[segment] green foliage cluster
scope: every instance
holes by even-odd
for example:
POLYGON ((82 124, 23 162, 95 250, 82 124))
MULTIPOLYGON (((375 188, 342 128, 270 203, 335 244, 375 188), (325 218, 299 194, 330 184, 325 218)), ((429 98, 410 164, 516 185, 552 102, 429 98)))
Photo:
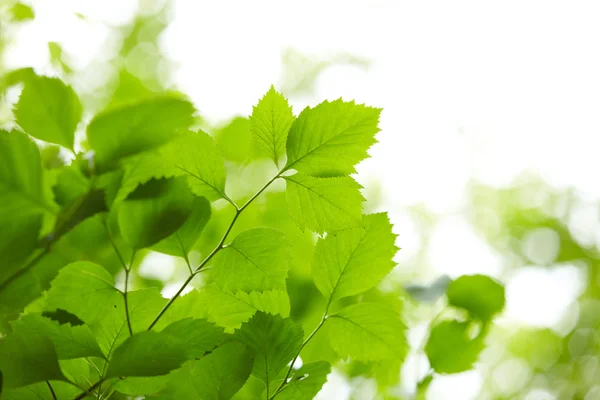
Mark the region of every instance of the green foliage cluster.
MULTIPOLYGON (((405 398, 386 389, 398 384, 409 346, 406 337, 410 299, 400 287, 385 291, 377 285, 395 268, 396 238, 386 212, 365 213, 362 188, 351 175, 376 140, 381 109, 340 100, 326 101, 295 116, 286 98, 271 87, 246 118, 236 118, 221 128, 207 129, 186 97, 124 69, 118 72, 118 84, 110 98, 100 101, 75 90, 62 79, 37 75, 30 67, 8 72, 0 79, 1 87, 24 86, 12 112, 13 121, 0 134, 0 399, 120 399, 144 397, 150 399, 312 399, 321 390, 333 368, 353 376, 374 377, 386 399, 405 398), (140 262, 154 252, 178 258, 178 266, 188 269, 169 299, 160 294, 166 283, 140 274, 140 262)), ((422 393, 435 375, 471 370, 481 353, 494 316, 504 307, 504 288, 490 277, 477 275, 438 280, 430 286, 413 287, 406 291, 420 303, 443 298, 445 308, 432 322, 420 349, 429 357, 430 372, 417 386, 422 393)), ((165 25, 150 17, 136 20, 119 53, 131 54, 142 31, 157 36, 165 25)), ((49 43, 51 62, 67 76, 74 72, 63 59, 59 44, 49 43)), ((33 11, 19 3, 12 10, 16 22, 33 18, 33 11)))
POLYGON ((0 132, 1 221, 0 252, 3 263, 0 295, 4 337, 0 342, 0 367, 3 399, 24 398, 32 394, 60 398, 109 397, 112 393, 163 398, 230 399, 252 376, 264 384, 264 398, 310 399, 320 390, 331 368, 327 361, 315 361, 295 370, 293 366, 302 349, 321 328, 328 327, 332 345, 339 356, 373 362, 402 356, 407 351, 400 311, 382 302, 365 301, 332 310, 333 303, 372 289, 394 266, 395 238, 386 213, 362 215, 360 186, 349 175, 374 141, 380 110, 339 100, 306 109, 296 119, 285 98, 271 88, 254 109, 248 124, 260 151, 277 165, 286 158, 278 173, 241 205, 226 194, 226 164, 211 136, 194 128, 194 107, 180 95, 158 95, 108 108, 94 116, 85 128, 85 151, 75 153, 76 131, 81 122, 82 106, 74 90, 58 79, 29 74, 14 112, 18 129, 0 132), (243 212, 277 180, 285 181, 289 214, 298 226, 320 234, 313 262, 313 279, 327 301, 321 321, 310 336, 290 316, 286 281, 291 262, 290 241, 283 232, 260 225, 231 236, 231 232, 243 212), (173 298, 165 300, 155 288, 129 290, 129 280, 136 257, 148 249, 184 258, 190 273, 173 298), (192 265, 188 256, 211 217, 212 202, 225 201, 235 211, 220 240, 198 265, 192 265), (59 145, 73 152, 72 163, 51 171, 43 169, 41 153, 32 138, 59 145), (117 268, 96 262, 107 258, 91 256, 106 238, 125 275, 123 288, 116 288, 112 272, 117 268), (181 297, 189 282, 206 270, 208 284, 181 297), (76 244, 90 234, 99 239, 96 243, 76 244))

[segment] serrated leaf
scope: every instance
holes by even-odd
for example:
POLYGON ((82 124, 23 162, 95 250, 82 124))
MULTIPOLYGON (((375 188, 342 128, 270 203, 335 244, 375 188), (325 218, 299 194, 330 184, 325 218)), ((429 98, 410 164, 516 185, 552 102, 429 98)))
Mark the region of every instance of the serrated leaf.
POLYGON ((193 193, 197 195, 206 197, 210 202, 221 198, 227 198, 225 192, 226 174, 224 162, 222 157, 218 151, 213 139, 209 135, 199 130, 197 133, 189 134, 184 138, 176 142, 177 156, 175 167, 186 173, 189 186, 193 193))
POLYGON ((158 376, 167 374, 172 370, 178 368, 186 359, 186 347, 184 342, 167 333, 147 331, 135 334, 127 339, 114 351, 106 373, 106 378, 126 376, 158 376))
POLYGON ((58 359, 70 359, 84 357, 104 357, 91 331, 87 325, 73 326, 66 324, 60 325, 53 321, 38 314, 29 314, 17 321, 13 322, 14 331, 26 335, 47 337, 51 339, 55 347, 58 359))
POLYGON ((295 371, 289 382, 281 392, 277 396, 277 400, 313 400, 315 397, 327 380, 327 375, 331 372, 331 368, 330 364, 324 361, 320 361, 303 365, 302 367, 295 371))
POLYGON ((473 316, 485 322, 489 321, 496 314, 503 310, 505 302, 505 294, 504 287, 499 283, 490 277, 483 275, 471 275, 469 276, 462 276, 451 282, 448 286, 446 292, 449 304, 456 307, 465 309, 473 316))
POLYGON ((209 351, 213 349, 223 341, 225 337, 223 329, 204 319, 197 319, 187 318, 175 322, 169 325, 160 332, 169 334, 177 338, 186 344, 186 350, 189 358, 199 358, 209 351))
POLYGON ((177 137, 194 122, 194 108, 190 102, 176 97, 164 95, 145 99, 137 102, 116 107, 103 112, 95 116, 88 126, 87 135, 90 144, 95 151, 96 161, 101 169, 110 168, 118 159, 158 147, 177 137))
POLYGON ((307 228, 317 233, 321 234, 326 231, 334 231, 361 225, 362 203, 364 199, 360 192, 361 187, 352 177, 318 178, 297 173, 291 176, 284 177, 287 183, 286 196, 291 217, 297 223, 301 230, 307 228))
POLYGON ((180 178, 172 178, 170 179, 153 179, 140 186, 128 196, 126 200, 120 203, 117 209, 118 220, 121 233, 126 242, 136 249, 148 247, 171 235, 181 227, 192 213, 194 197, 189 191, 184 181, 180 178))
POLYGON ((253 371, 254 375, 269 387, 269 382, 275 379, 280 371, 291 361, 298 352, 303 340, 303 331, 301 327, 295 323, 289 318, 285 319, 279 316, 258 312, 235 333, 235 338, 246 345, 254 352, 255 360, 253 371))
POLYGON ((294 116, 287 100, 271 86, 269 90, 254 108, 252 114, 249 119, 250 131, 255 141, 262 153, 266 155, 278 165, 279 159, 285 151, 286 139, 291 126, 294 120, 294 116))
POLYGON ((43 189, 43 179, 39 149, 26 135, 16 131, 8 132, 0 130, 0 205, 0 224, 2 228, 0 235, 0 257, 3 261, 3 267, 0 273, 0 282, 10 276, 19 263, 29 256, 34 251, 42 224, 42 219, 45 212, 54 214, 57 210, 45 196, 43 189))
POLYGON ((34 336, 15 333, 3 338, 0 342, 0 371, 2 372, 4 389, 16 388, 38 382, 49 380, 66 380, 59 366, 58 359, 53 343, 49 338, 42 336, 34 336))
POLYGON ((359 361, 368 361, 387 360, 395 358, 403 358, 408 350, 405 335, 406 326, 402 321, 398 313, 377 303, 359 303, 347 307, 330 316, 326 323, 329 327, 329 334, 331 345, 340 356, 352 358, 359 361))
POLYGON ((60 79, 41 76, 33 76, 24 81, 24 86, 19 100, 15 107, 14 111, 16 122, 25 132, 34 137, 41 140, 61 145, 69 149, 73 149, 75 129, 81 118, 82 112, 82 106, 76 94, 72 88, 64 84, 60 79))
POLYGON ((62 309, 75 315, 83 321, 89 324, 103 317, 109 309, 113 307, 117 302, 122 303, 121 293, 114 287, 112 275, 104 268, 93 263, 83 261, 70 264, 60 270, 58 275, 52 282, 48 292, 46 306, 47 310, 62 309))
POLYGON ((216 283, 221 287, 234 291, 240 290, 248 292, 255 291, 262 291, 274 289, 285 289, 285 281, 287 276, 289 253, 288 244, 283 233, 269 228, 254 228, 241 233, 227 246, 217 254, 213 263, 213 270, 212 274, 216 283))
POLYGON ((472 368, 484 346, 482 334, 472 339, 469 336, 470 323, 466 322, 450 321, 443 321, 432 327, 425 350, 431 366, 437 373, 443 373, 447 374, 463 372, 472 368))
POLYGON ((339 176, 351 174, 356 172, 354 165, 368 156, 367 149, 376 142, 374 136, 379 130, 378 126, 381 109, 373 108, 351 102, 345 102, 340 99, 332 102, 326 101, 313 108, 305 108, 292 125, 287 139, 287 154, 288 158, 286 169, 293 169, 312 176, 339 176))
POLYGON ((151 247, 152 250, 171 255, 185 258, 192 248, 200 236, 209 220, 211 215, 210 203, 203 197, 195 197, 192 206, 192 211, 190 215, 183 225, 176 231, 169 236, 160 241, 151 247))
POLYGON ((321 292, 330 303, 338 299, 363 292, 373 287, 386 275, 391 271, 395 264, 392 259, 398 249, 395 245, 396 235, 392 233, 392 226, 386 214, 380 213, 364 216, 363 221, 364 228, 352 228, 318 240, 315 250, 312 269, 314 282, 321 292))
MULTIPOLYGON (((113 303, 103 304, 99 304, 98 307, 108 307, 102 318, 96 319, 90 326, 102 351, 110 357, 113 351, 125 340, 129 337, 129 333, 123 297, 121 294, 113 303)), ((145 331, 167 302, 167 299, 163 298, 157 288, 147 288, 128 292, 128 297, 129 315, 133 333, 145 331)))
POLYGON ((232 292, 228 290, 219 288, 216 284, 210 284, 202 289, 202 305, 206 310, 207 316, 219 326, 221 326, 228 330, 237 329, 245 322, 249 320, 257 311, 262 311, 273 315, 278 314, 285 318, 289 316, 290 308, 289 298, 286 290, 255 291, 248 293, 242 291, 232 292))
POLYGON ((182 368, 171 375, 169 385, 157 398, 162 399, 189 399, 196 398, 204 400, 229 400, 237 393, 247 380, 252 370, 253 360, 252 354, 243 344, 232 342, 223 345, 199 360, 191 361, 185 364, 182 368))

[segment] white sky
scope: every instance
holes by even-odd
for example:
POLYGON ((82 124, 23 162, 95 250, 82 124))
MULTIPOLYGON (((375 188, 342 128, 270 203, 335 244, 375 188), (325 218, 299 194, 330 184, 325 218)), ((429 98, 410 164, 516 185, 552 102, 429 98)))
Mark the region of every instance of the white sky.
MULTIPOLYGON (((600 180, 596 175, 600 128, 600 1, 557 1, 385 1, 204 1, 178 0, 173 21, 162 41, 163 50, 180 65, 175 78, 180 87, 191 96, 202 115, 217 122, 238 114, 249 115, 252 105, 281 74, 281 51, 291 47, 307 54, 323 55, 343 51, 372 60, 368 71, 352 67, 332 67, 319 77, 314 98, 293 100, 296 114, 306 105, 341 97, 384 108, 378 144, 371 151, 373 158, 360 166, 358 179, 365 184, 374 179, 384 187, 384 207, 400 217, 401 208, 419 202, 442 214, 459 211, 463 205, 465 185, 472 176, 488 184, 505 185, 524 170, 533 171, 558 187, 572 186, 590 199, 600 199, 600 180)), ((81 69, 87 67, 107 38, 104 23, 115 26, 129 20, 137 2, 131 0, 39 0, 35 2, 36 20, 19 29, 18 40, 7 61, 13 66, 32 65, 44 68, 48 64, 46 42, 58 41, 81 69), (85 22, 72 15, 77 11, 91 19, 85 22)), ((556 323, 556 309, 569 310, 569 304, 578 293, 577 270, 568 266, 556 273, 531 267, 510 278, 507 316, 544 326, 556 323), (574 283, 561 296, 553 297, 565 279, 574 283), (534 285, 536 300, 527 301, 534 285), (514 307, 523 300, 528 307, 514 307)), ((434 232, 430 261, 438 271, 455 276, 463 273, 482 272, 497 276, 500 270, 494 255, 460 217, 449 217, 434 232)), ((415 241, 410 227, 395 226, 400 236, 400 247, 415 241)), ((432 393, 445 393, 439 382, 432 393)))

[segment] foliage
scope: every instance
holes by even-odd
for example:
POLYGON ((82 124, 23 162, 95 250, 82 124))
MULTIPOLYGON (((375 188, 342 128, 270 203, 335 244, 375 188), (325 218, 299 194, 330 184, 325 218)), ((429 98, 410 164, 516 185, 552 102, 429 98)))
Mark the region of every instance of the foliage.
POLYGON ((362 215, 360 186, 349 175, 374 141, 380 111, 340 100, 304 110, 295 120, 285 98, 272 87, 250 115, 250 133, 276 165, 285 156, 283 143, 287 140, 287 163, 241 206, 226 193, 226 165, 211 136, 194 128, 194 109, 182 96, 154 96, 110 107, 93 117, 85 130, 89 150, 76 152, 76 126, 81 122, 81 104, 72 88, 57 79, 33 75, 24 81, 24 88, 15 110, 17 129, 1 132, 4 195, 2 221, 10 233, 2 235, 4 266, 0 290, 5 337, 0 343, 3 398, 13 398, 24 387, 46 381, 51 388, 59 380, 83 389, 77 397, 99 396, 114 385, 114 393, 170 398, 201 393, 207 398, 231 398, 251 376, 263 383, 264 398, 311 399, 325 382, 332 360, 321 360, 294 370, 294 362, 320 329, 329 329, 330 347, 342 358, 372 361, 403 358, 407 351, 401 310, 382 302, 354 300, 346 306, 339 301, 370 290, 392 269, 396 238, 386 213, 362 215), (287 284, 293 244, 284 232, 261 224, 232 234, 244 212, 278 180, 286 182, 290 217, 298 224, 298 235, 306 228, 325 235, 318 239, 312 267, 315 284, 327 300, 321 319, 310 336, 290 317, 287 284), (151 249, 183 258, 190 273, 175 295, 167 301, 154 289, 131 290, 130 283, 137 255, 151 249), (199 264, 193 267, 189 256, 210 219, 224 217, 212 214, 210 203, 221 199, 234 211, 219 240, 199 264), (63 146, 74 154, 71 163, 51 172, 42 168, 40 152, 30 136, 63 146), (101 242, 65 245, 64 259, 52 260, 58 246, 93 220, 101 242), (103 265, 107 258, 87 255, 105 242, 111 247, 124 273, 124 287, 117 289, 113 275, 117 265, 103 265), (60 360, 85 360, 91 368, 85 375, 86 385, 77 384, 64 370, 60 360), (207 284, 179 299, 192 280, 206 270, 207 284), (51 264, 50 270, 41 270, 46 261, 51 264))
MULTIPOLYGON (((296 117, 286 97, 271 86, 246 117, 238 117, 218 128, 204 123, 186 95, 167 88, 156 78, 160 56, 140 61, 146 75, 122 67, 106 86, 113 86, 109 95, 91 95, 75 85, 59 43, 48 43, 52 63, 60 72, 60 78, 38 75, 30 67, 7 72, 1 79, 2 88, 23 86, 21 93, 0 133, 0 338, 0 399, 120 399, 143 396, 149 399, 313 399, 333 372, 376 379, 380 394, 396 399, 389 388, 397 386, 408 349, 407 331, 413 321, 406 310, 413 306, 407 292, 420 301, 444 303, 444 312, 432 320, 422 347, 432 367, 417 389, 426 388, 433 376, 470 370, 478 360, 494 318, 504 308, 504 289, 499 282, 481 275, 439 280, 432 285, 405 291, 397 285, 390 290, 378 284, 396 267, 397 236, 386 212, 364 212, 373 208, 353 174, 376 140, 381 109, 338 99, 306 108, 296 117), (176 274, 165 281, 146 277, 140 265, 159 254, 175 257, 176 274)), ((143 33, 153 42, 165 26, 160 16, 145 15, 124 30, 119 56, 131 58, 143 33)), ((12 9, 16 22, 35 18, 32 9, 18 2, 12 9)))

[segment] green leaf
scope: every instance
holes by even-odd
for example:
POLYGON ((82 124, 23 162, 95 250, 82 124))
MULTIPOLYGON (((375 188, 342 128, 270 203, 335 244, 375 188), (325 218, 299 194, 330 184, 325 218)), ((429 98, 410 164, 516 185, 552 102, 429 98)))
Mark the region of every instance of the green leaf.
POLYGON ((442 321, 433 327, 430 333, 425 349, 426 354, 429 359, 431 367, 438 373, 452 374, 466 371, 472 368, 484 346, 483 335, 478 336, 472 339, 469 336, 470 324, 466 322, 450 321, 442 321))
POLYGON ((3 399, 16 400, 55 400, 55 398, 60 400, 65 399, 73 399, 82 392, 82 390, 68 383, 60 381, 52 381, 51 384, 56 397, 54 397, 50 391, 48 384, 45 382, 40 382, 23 387, 7 390, 3 399))
POLYGON ((99 357, 104 358, 104 355, 100 349, 91 331, 87 325, 73 326, 66 324, 61 325, 47 318, 34 314, 29 314, 17 321, 13 322, 15 332, 32 336, 49 337, 52 341, 59 359, 70 359, 82 357, 99 357))
POLYGON ((0 233, 0 257, 3 261, 3 269, 0 273, 0 283, 6 277, 11 275, 15 267, 32 253, 36 246, 39 232, 42 225, 42 219, 45 212, 56 213, 55 209, 45 197, 43 189, 43 180, 40 156, 37 146, 25 135, 16 131, 8 132, 0 130, 0 205, 0 225, 2 229, 0 233))
POLYGON ((166 390, 159 395, 159 399, 190 399, 195 398, 205 400, 229 400, 237 393, 247 380, 252 370, 253 360, 252 354, 243 344, 232 342, 223 345, 199 360, 191 361, 185 364, 182 368, 171 375, 169 385, 166 390))
POLYGON ((211 136, 201 131, 197 133, 186 135, 184 139, 177 141, 175 166, 186 173, 190 189, 197 195, 206 197, 210 202, 222 198, 227 198, 225 192, 226 174, 224 162, 211 136))
POLYGON ((274 380, 278 374, 294 357, 300 349, 303 339, 303 331, 301 327, 295 323, 289 318, 285 319, 279 316, 271 315, 262 312, 258 312, 235 333, 235 337, 241 342, 247 345, 254 353, 256 358, 254 365, 253 374, 269 388, 269 382, 274 380))
POLYGON ((49 380, 64 380, 66 379, 61 371, 58 361, 56 351, 52 342, 48 337, 14 333, 4 338, 0 342, 0 371, 2 372, 4 389, 15 388, 28 385, 34 383, 49 380))
POLYGON ((123 302, 121 294, 114 286, 114 280, 110 273, 102 267, 93 263, 83 261, 70 264, 60 270, 58 275, 52 282, 51 287, 47 294, 47 301, 46 306, 47 310, 62 309, 75 315, 83 321, 89 324, 103 317, 114 304, 123 302))
POLYGON ((353 228, 319 239, 315 249, 312 271, 314 280, 316 285, 330 303, 338 299, 363 292, 374 286, 386 275, 391 271, 395 264, 392 260, 398 249, 395 245, 396 235, 392 233, 392 226, 386 214, 381 213, 364 216, 363 221, 364 228, 353 228))
POLYGON ((378 125, 381 109, 368 107, 339 99, 332 102, 326 101, 313 108, 305 108, 291 126, 287 142, 287 152, 288 158, 286 169, 293 169, 312 176, 338 176, 351 174, 356 172, 354 165, 368 156, 367 149, 376 142, 374 136, 379 130, 378 125))
POLYGON ((169 236, 160 241, 151 247, 152 250, 170 255, 184 257, 190 252, 200 236, 209 220, 211 215, 210 203, 203 197, 195 197, 192 206, 192 211, 189 217, 181 227, 169 236))
POLYGON ((315 397, 327 380, 327 375, 331 372, 331 368, 330 364, 324 361, 319 361, 304 365, 296 371, 294 373, 289 382, 281 393, 277 397, 278 400, 311 400, 315 397))
POLYGON ((311 177, 298 173, 284 178, 287 182, 286 196, 288 202, 290 215, 302 230, 307 228, 320 234, 326 231, 334 231, 361 225, 362 203, 364 199, 360 192, 361 186, 350 177, 323 178, 311 177))
MULTIPOLYGON (((128 326, 127 322, 123 296, 119 294, 113 303, 103 304, 99 304, 98 307, 108 307, 106 312, 103 317, 90 324, 90 326, 102 351, 110 357, 115 348, 125 341, 129 336, 128 326)), ((128 292, 128 301, 130 322, 134 333, 145 331, 167 302, 167 299, 163 298, 157 288, 147 288, 128 292)))
POLYGON ((179 229, 186 221, 192 212, 194 197, 189 191, 184 180, 177 178, 169 179, 154 179, 140 186, 128 196, 126 200, 119 204, 117 210, 119 226, 123 237, 128 244, 137 249, 150 246, 169 236, 179 229))
POLYGON ((376 303, 359 303, 347 307, 330 316, 325 323, 329 325, 329 333, 332 346, 341 357, 350 357, 359 361, 370 361, 387 360, 395 358, 403 358, 407 350, 405 335, 406 326, 402 321, 399 314, 389 308, 376 303))
POLYGON ((213 263, 213 276, 216 283, 223 288, 235 291, 240 290, 248 292, 276 289, 285 289, 285 282, 288 268, 289 248, 284 234, 276 230, 268 228, 256 228, 242 232, 227 246, 217 254, 213 263))
POLYGON ((250 132, 261 151, 271 159, 278 165, 279 159, 285 151, 285 147, 287 135, 294 120, 294 116, 287 100, 271 86, 269 90, 254 108, 249 120, 250 128, 250 132))
POLYGON ((205 309, 210 320, 214 321, 217 325, 229 330, 234 329, 238 329, 242 324, 250 319, 257 311, 262 311, 274 315, 278 314, 285 318, 289 316, 290 310, 290 304, 288 295, 285 290, 255 291, 248 293, 242 291, 232 292, 228 290, 220 288, 214 283, 207 286, 202 289, 202 305, 205 309))
POLYGON ((419 285, 407 285, 405 288, 406 292, 412 296, 415 299, 421 302, 436 302, 439 298, 445 294, 449 284, 453 281, 446 275, 442 275, 433 282, 427 286, 419 285))
POLYGON ((465 309, 473 316, 485 322, 489 321, 496 314, 503 310, 505 302, 505 292, 504 288, 501 284, 489 277, 484 275, 473 275, 469 276, 462 276, 451 282, 446 291, 449 304, 456 307, 465 309))
POLYGON ((164 95, 142 100, 138 102, 113 108, 96 115, 87 127, 87 136, 90 144, 95 152, 97 164, 103 169, 111 167, 118 159, 152 149, 160 146, 175 138, 189 127, 194 121, 194 108, 190 102, 176 97, 164 95))
POLYGON ((175 322, 169 325, 160 332, 169 334, 177 338, 186 344, 186 350, 189 358, 199 358, 209 351, 213 349, 223 341, 225 337, 223 329, 204 319, 197 319, 187 318, 175 322))
POLYGON ((13 21, 17 21, 20 22, 34 19, 35 15, 33 10, 31 7, 20 2, 15 2, 10 10, 10 12, 13 21))
POLYGON ((23 90, 14 110, 16 122, 25 132, 34 137, 41 140, 61 145, 72 150, 74 145, 74 133, 82 115, 82 106, 76 94, 72 88, 64 84, 60 79, 41 76, 35 76, 25 80, 23 90))
POLYGON ((114 351, 106 373, 107 378, 126 376, 155 376, 164 375, 177 368, 186 360, 186 344, 182 341, 167 333, 147 331, 135 334, 127 339, 114 351))

